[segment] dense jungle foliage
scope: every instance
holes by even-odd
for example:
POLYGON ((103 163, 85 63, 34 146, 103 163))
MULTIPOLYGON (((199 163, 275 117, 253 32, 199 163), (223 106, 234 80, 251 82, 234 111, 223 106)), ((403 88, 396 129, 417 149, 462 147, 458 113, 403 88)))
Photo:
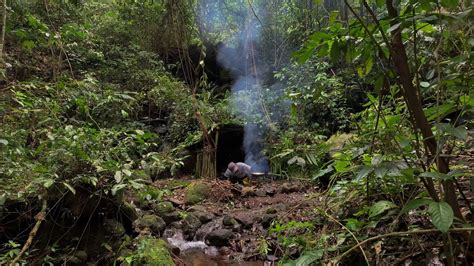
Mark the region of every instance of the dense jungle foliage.
POLYGON ((226 265, 231 262, 291 265, 446 265, 471 265, 474 260, 474 170, 473 7, 469 0, 217 0, 2 0, 0 52, 0 265, 226 265), (219 247, 219 252, 228 262, 195 262, 183 249, 167 240, 167 230, 179 223, 187 241, 198 240, 199 228, 215 221, 222 223, 203 238, 206 245, 219 247), (264 180, 247 180, 236 184, 219 180, 230 161, 248 161, 254 155, 269 164, 264 180), (299 201, 283 211, 272 205, 249 224, 231 213, 242 201, 251 204, 280 195, 290 203, 297 196, 299 201), (215 203, 210 219, 187 207, 215 203), (255 240, 246 241, 244 235, 259 228, 255 240), (228 237, 208 235, 224 230, 233 231, 228 237))

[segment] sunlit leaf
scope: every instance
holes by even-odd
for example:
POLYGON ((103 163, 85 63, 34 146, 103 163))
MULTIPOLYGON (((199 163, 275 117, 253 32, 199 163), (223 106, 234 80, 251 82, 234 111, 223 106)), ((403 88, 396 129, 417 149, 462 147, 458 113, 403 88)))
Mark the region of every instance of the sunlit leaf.
POLYGON ((369 210, 369 218, 371 218, 383 213, 384 212, 387 210, 398 207, 395 204, 389 201, 382 200, 375 203, 369 210))
POLYGON ((425 173, 421 173, 420 176, 423 177, 431 178, 441 180, 448 180, 452 179, 452 177, 446 174, 438 172, 423 172, 425 173))
POLYGON ((429 204, 429 208, 428 211, 430 215, 432 222, 436 228, 440 230, 441 232, 446 233, 449 229, 452 224, 454 218, 454 214, 452 209, 450 205, 448 203, 444 202, 434 202, 434 201, 429 204))
POLYGON ((411 210, 416 209, 422 206, 427 205, 433 201, 434 200, 428 199, 414 199, 405 204, 401 211, 402 214, 409 212, 411 210))

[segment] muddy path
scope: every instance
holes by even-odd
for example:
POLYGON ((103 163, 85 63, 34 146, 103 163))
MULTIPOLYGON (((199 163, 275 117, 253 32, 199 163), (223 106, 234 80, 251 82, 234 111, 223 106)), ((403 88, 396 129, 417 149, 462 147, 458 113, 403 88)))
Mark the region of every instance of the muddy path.
POLYGON ((313 220, 315 215, 314 207, 323 204, 320 189, 308 183, 297 181, 279 181, 262 180, 244 184, 240 184, 219 180, 192 180, 191 184, 174 186, 170 186, 170 180, 161 180, 153 184, 159 188, 171 191, 163 199, 169 206, 166 211, 162 210, 157 211, 167 224, 161 237, 166 239, 175 256, 175 264, 180 265, 270 265, 284 256, 297 257, 301 251, 296 249, 290 254, 283 254, 278 238, 278 234, 275 230, 276 224, 282 224, 292 221, 304 222, 313 220), (190 201, 192 191, 191 187, 196 187, 197 183, 201 188, 201 199, 196 202, 190 201))

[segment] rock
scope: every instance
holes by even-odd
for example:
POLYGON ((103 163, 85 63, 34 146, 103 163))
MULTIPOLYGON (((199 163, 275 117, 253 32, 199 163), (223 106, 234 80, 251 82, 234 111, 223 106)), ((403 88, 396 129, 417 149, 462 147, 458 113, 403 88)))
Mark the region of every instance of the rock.
POLYGON ((218 251, 219 255, 224 256, 230 255, 232 252, 233 251, 229 248, 225 246, 221 247, 220 247, 218 251))
POLYGON ((124 203, 120 206, 120 210, 122 214, 122 215, 126 217, 126 219, 131 220, 129 221, 134 222, 139 217, 136 209, 135 206, 127 202, 122 202, 124 203))
POLYGON ((156 215, 151 214, 147 214, 135 221, 135 231, 140 232, 149 228, 151 232, 155 235, 160 235, 161 232, 165 229, 166 225, 165 221, 160 217, 156 215))
POLYGON ((169 201, 176 207, 180 207, 178 206, 184 205, 184 201, 178 200, 180 199, 170 198, 169 201))
POLYGON ((254 221, 254 218, 246 213, 242 213, 235 215, 234 218, 235 219, 240 223, 242 224, 244 228, 249 228, 253 225, 254 221))
POLYGON ((186 205, 193 205, 203 200, 208 196, 210 189, 209 185, 201 182, 197 182, 199 183, 193 183, 188 186, 185 195, 184 201, 186 205))
POLYGON ((152 208, 158 215, 162 216, 165 214, 175 211, 175 209, 172 203, 170 202, 159 202, 161 203, 154 204, 153 203, 152 208))
POLYGON ((192 240, 197 230, 201 227, 202 223, 200 221, 196 216, 192 214, 188 214, 182 221, 183 228, 184 238, 188 240, 192 240))
POLYGON ((260 189, 256 191, 255 194, 256 196, 261 197, 266 197, 267 193, 266 192, 264 189, 260 189))
POLYGON ((233 226, 238 223, 235 219, 228 215, 225 215, 223 218, 223 225, 226 226, 233 226))
POLYGON ((117 220, 111 219, 105 219, 104 223, 103 224, 105 232, 111 235, 116 236, 121 236, 125 234, 125 229, 122 223, 118 222, 117 220))
POLYGON ((225 229, 218 229, 209 233, 206 237, 206 241, 207 241, 209 245, 220 247, 228 245, 230 240, 233 236, 233 234, 231 230, 225 229))
POLYGON ((173 227, 169 227, 165 229, 162 235, 162 238, 166 239, 169 238, 182 238, 183 236, 182 230, 179 228, 173 227))
POLYGON ((163 240, 150 237, 140 237, 136 239, 136 246, 140 247, 133 255, 138 259, 132 263, 135 265, 154 265, 161 266, 170 265, 174 265, 172 257, 168 248, 168 244, 163 240))
POLYGON ((205 240, 205 236, 211 232, 220 228, 221 228, 223 219, 221 216, 220 218, 212 220, 209 222, 201 226, 197 231, 195 235, 195 239, 198 240, 205 240))
POLYGON ((268 228, 276 217, 276 215, 272 214, 265 214, 262 218, 262 219, 261 223, 264 228, 268 228))
POLYGON ((173 212, 166 213, 162 215, 161 216, 163 220, 164 220, 166 224, 170 224, 177 221, 181 220, 181 216, 177 211, 173 211, 173 212))
POLYGON ((213 213, 205 211, 195 211, 197 212, 193 212, 193 216, 194 214, 201 222, 203 224, 208 222, 215 218, 215 215, 213 213))
POLYGON ((274 196, 276 193, 276 191, 274 187, 268 186, 264 188, 265 191, 267 195, 272 196, 274 196))

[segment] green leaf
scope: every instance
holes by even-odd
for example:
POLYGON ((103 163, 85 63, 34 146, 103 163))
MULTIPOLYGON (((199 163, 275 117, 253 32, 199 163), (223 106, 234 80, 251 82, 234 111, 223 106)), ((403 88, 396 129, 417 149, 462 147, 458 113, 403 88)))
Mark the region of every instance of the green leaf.
POLYGON ((76 194, 76 190, 69 184, 65 182, 62 183, 71 191, 72 194, 73 192, 74 196, 76 194))
POLYGON ((54 184, 54 180, 52 179, 46 179, 45 181, 44 179, 43 186, 46 188, 52 187, 50 186, 54 184))
POLYGON ((395 208, 398 206, 393 203, 392 202, 383 200, 383 201, 376 202, 370 209, 369 212, 369 218, 371 218, 383 213, 384 212, 389 209, 395 208))
POLYGON ((114 185, 111 190, 112 195, 115 195, 117 192, 126 187, 126 184, 116 184, 118 185, 114 185))
POLYGON ((441 180, 450 180, 453 178, 447 174, 445 174, 437 172, 423 172, 425 173, 421 173, 420 176, 423 177, 431 178, 441 180))
POLYGON ((365 75, 369 74, 371 72, 374 62, 373 57, 370 56, 366 61, 365 64, 365 75))
POLYGON ((363 166, 359 168, 356 178, 356 180, 360 180, 370 174, 374 169, 375 168, 367 166, 363 166))
POLYGON ((339 172, 338 173, 346 171, 349 166, 350 166, 350 162, 347 160, 336 160, 334 164, 334 169, 335 167, 336 172, 339 172))
POLYGON ((7 146, 9 142, 8 141, 4 139, 0 139, 0 144, 2 144, 6 146, 6 144, 7 146))
POLYGON ((402 208, 401 213, 402 214, 409 212, 411 210, 416 209, 422 206, 430 204, 430 203, 434 201, 430 199, 425 199, 421 198, 423 199, 416 199, 412 200, 405 204, 406 205, 402 208))
POLYGON ((122 180, 122 172, 120 171, 116 171, 114 175, 114 180, 115 178, 116 183, 120 183, 122 180))
POLYGON ((445 233, 448 231, 453 222, 454 216, 453 210, 449 204, 445 202, 434 202, 434 201, 429 204, 429 207, 428 211, 430 215, 433 225, 442 232, 445 233))
POLYGON ((306 266, 310 265, 314 262, 321 259, 324 253, 323 250, 316 250, 314 251, 304 252, 303 255, 296 260, 295 263, 296 266, 306 266))
POLYGON ((446 8, 454 8, 458 6, 459 1, 457 0, 441 0, 441 5, 446 8))
POLYGON ((420 81, 420 86, 426 88, 430 86, 430 83, 426 82, 427 81, 422 81, 421 83, 420 81))

